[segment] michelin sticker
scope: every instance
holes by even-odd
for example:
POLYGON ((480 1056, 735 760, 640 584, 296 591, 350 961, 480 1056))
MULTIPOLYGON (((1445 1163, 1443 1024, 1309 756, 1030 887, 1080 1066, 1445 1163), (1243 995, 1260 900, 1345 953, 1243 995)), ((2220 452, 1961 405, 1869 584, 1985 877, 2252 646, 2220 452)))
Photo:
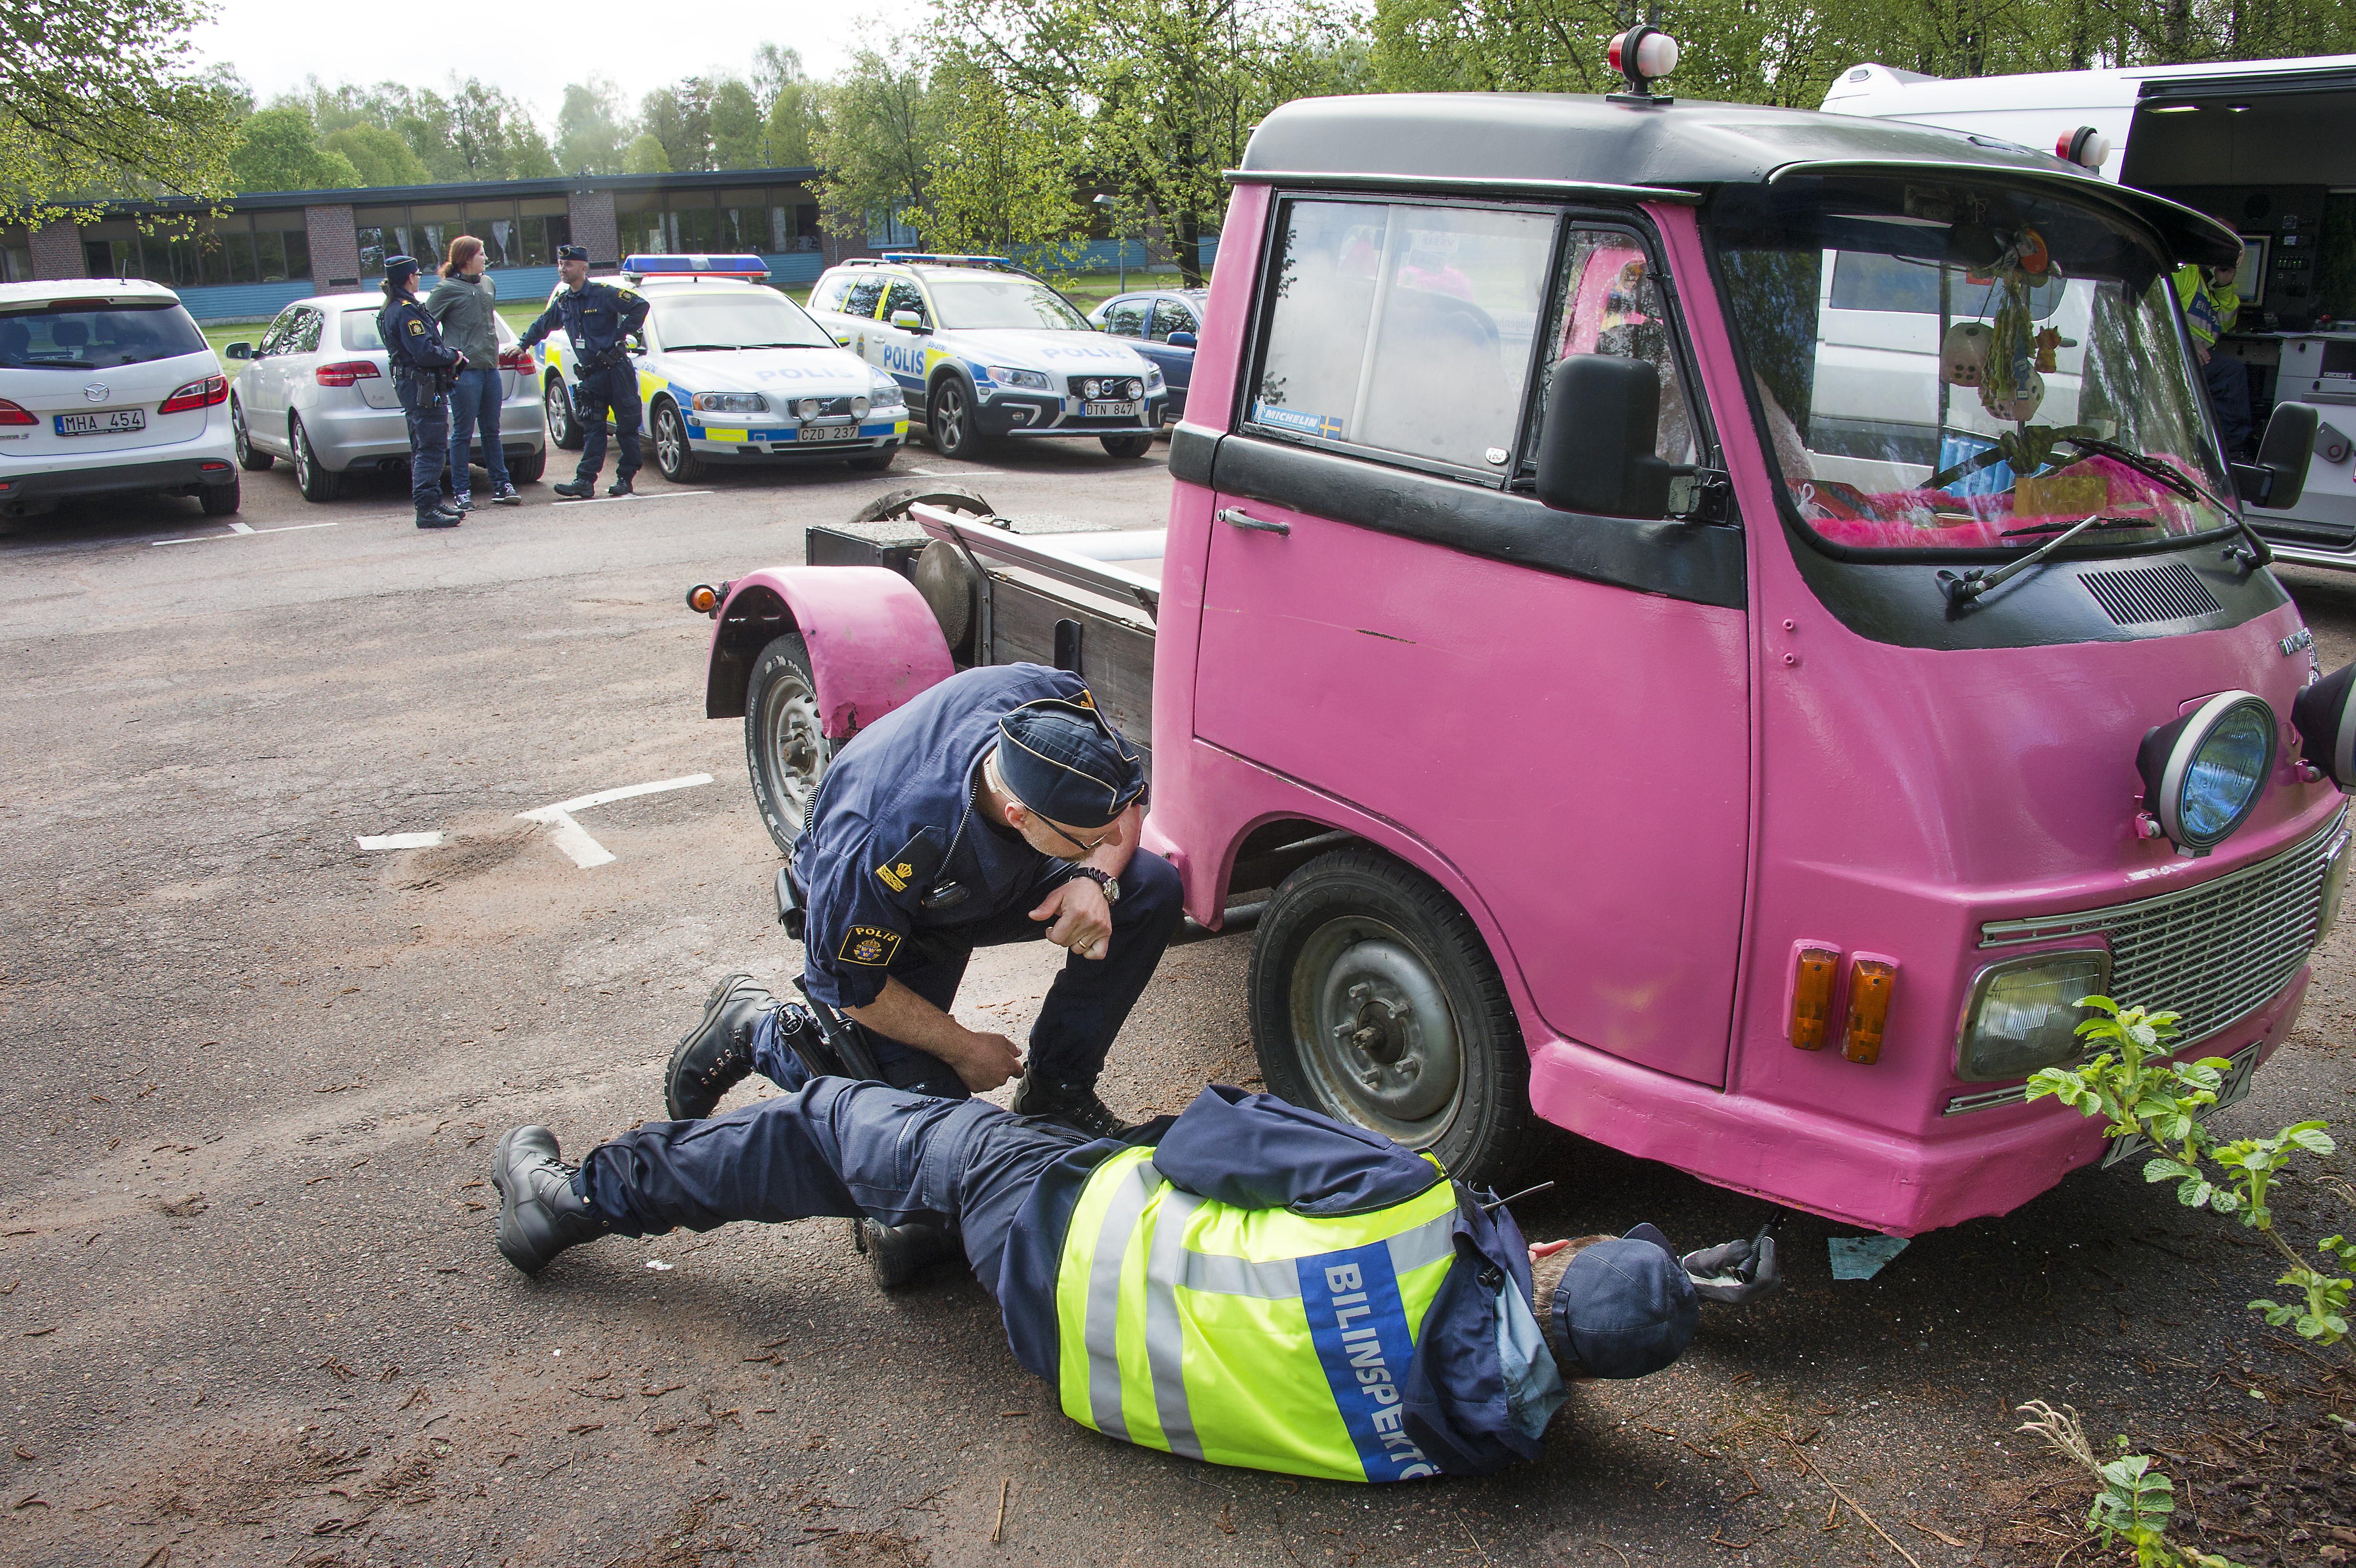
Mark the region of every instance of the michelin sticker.
POLYGON ((1253 418, 1255 422, 1311 436, 1337 440, 1342 438, 1344 422, 1340 418, 1310 413, 1264 402, 1255 404, 1253 418))

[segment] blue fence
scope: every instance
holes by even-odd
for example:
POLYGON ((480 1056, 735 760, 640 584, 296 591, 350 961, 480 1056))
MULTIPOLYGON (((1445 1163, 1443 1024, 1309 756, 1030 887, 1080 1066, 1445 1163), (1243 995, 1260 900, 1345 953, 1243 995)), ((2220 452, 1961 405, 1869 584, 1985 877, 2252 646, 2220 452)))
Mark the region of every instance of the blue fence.
MULTIPOLYGON (((180 288, 176 291, 191 315, 200 323, 268 321, 288 304, 321 292, 316 280, 305 279, 271 283, 180 288)), ((555 266, 500 268, 490 272, 502 304, 543 302, 560 283, 559 270, 555 266)), ((764 255, 775 285, 813 283, 825 269, 824 257, 814 251, 764 255)), ((380 280, 365 280, 364 290, 374 293, 380 280)))

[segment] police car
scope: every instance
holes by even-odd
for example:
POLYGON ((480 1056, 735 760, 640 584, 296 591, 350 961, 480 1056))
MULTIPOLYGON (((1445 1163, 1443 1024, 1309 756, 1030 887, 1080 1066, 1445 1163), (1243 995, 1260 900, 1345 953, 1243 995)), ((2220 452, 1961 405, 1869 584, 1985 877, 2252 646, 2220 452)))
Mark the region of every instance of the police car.
MULTIPOLYGON (((847 461, 854 470, 887 469, 907 437, 908 411, 897 381, 842 348, 832 336, 783 293, 766 285, 767 267, 755 255, 633 255, 624 259, 621 281, 648 300, 644 351, 636 357, 643 430, 655 467, 672 483, 693 482, 711 465, 847 461)), ((570 391, 578 379, 578 353, 562 330, 546 339, 543 389, 551 436, 562 448, 578 449, 584 441, 570 391)))
POLYGON ((1043 279, 1001 257, 887 252, 880 258, 853 259, 824 273, 810 297, 810 311, 841 344, 894 377, 943 456, 971 457, 987 440, 1002 437, 1096 437, 1114 457, 1136 458, 1149 452, 1167 399, 1162 372, 1134 350, 1097 332, 1078 311, 1043 279))

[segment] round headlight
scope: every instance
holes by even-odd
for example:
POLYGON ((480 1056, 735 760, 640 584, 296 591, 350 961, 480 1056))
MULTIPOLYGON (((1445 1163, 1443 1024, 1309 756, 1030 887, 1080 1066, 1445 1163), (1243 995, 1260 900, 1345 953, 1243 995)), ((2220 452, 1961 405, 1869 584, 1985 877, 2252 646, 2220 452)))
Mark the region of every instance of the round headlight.
POLYGON ((1081 388, 1083 397, 1087 399, 1098 399, 1101 396, 1102 385, 1098 379, 1090 379, 1083 381, 1081 388))
POLYGON ((2294 703, 2293 720, 2301 735, 2303 758, 2327 775, 2343 790, 2356 788, 2356 663, 2303 689, 2294 703))
POLYGON ((1123 387, 1123 397, 1133 400, 1142 396, 1143 385, 1140 379, 1132 378, 1125 381, 1123 387))
POLYGON ((2275 762, 2276 720, 2265 700, 2246 691, 2228 691, 2207 699, 2189 714, 2146 734, 2137 759, 2146 785, 2146 805, 2181 854, 2203 856, 2244 825, 2255 806, 2275 762))
POLYGON ((804 398, 796 405, 796 411, 802 420, 807 421, 818 417, 823 407, 822 400, 816 398, 804 398))
POLYGON ((868 412, 871 405, 866 397, 854 397, 851 403, 851 411, 854 419, 863 419, 868 412))

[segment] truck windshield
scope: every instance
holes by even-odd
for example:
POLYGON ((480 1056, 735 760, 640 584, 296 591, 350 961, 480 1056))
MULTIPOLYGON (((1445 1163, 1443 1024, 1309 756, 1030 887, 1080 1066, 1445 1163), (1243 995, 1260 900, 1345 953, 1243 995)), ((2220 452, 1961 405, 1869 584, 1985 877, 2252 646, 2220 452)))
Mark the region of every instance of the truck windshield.
POLYGON ((2016 186, 1804 177, 1723 192, 1713 212, 1731 325, 1748 354, 1757 414, 1789 507, 1826 543, 1865 551, 2030 549, 2090 515, 2104 518, 2075 548, 2112 548, 2231 527, 2226 487, 2199 384, 2177 326, 2168 259, 2158 240, 2121 213, 2016 186))

